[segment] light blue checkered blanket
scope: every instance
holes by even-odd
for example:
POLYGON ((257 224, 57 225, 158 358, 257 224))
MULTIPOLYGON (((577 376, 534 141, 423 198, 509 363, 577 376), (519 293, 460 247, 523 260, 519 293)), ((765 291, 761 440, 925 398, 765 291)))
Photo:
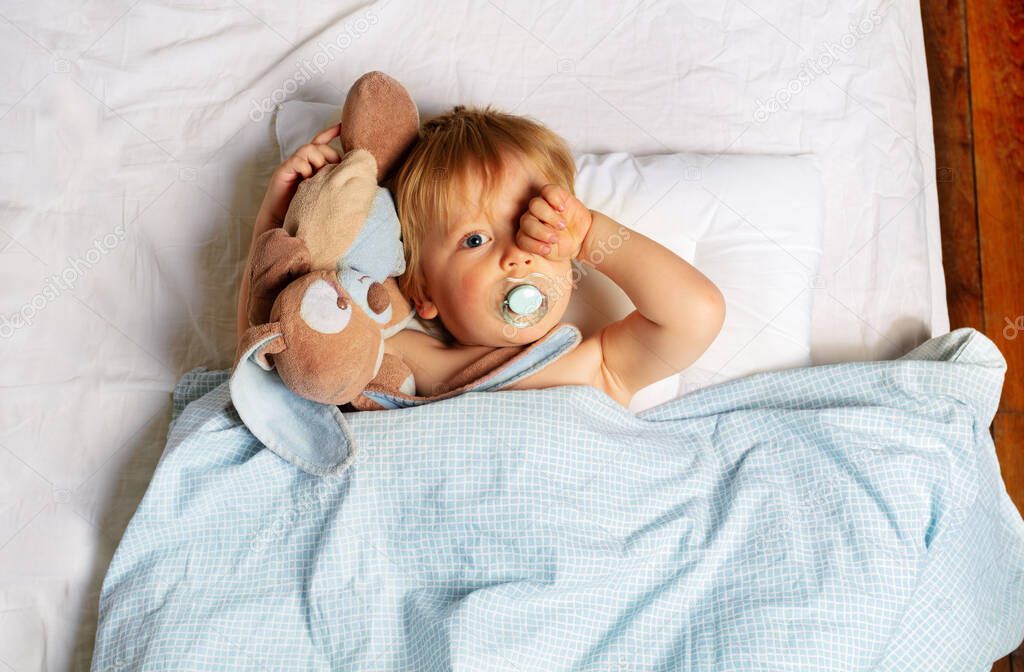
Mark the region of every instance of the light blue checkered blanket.
POLYGON ((414 408, 346 414, 355 442, 353 461, 340 477, 315 477, 265 449, 242 424, 229 400, 226 371, 192 370, 174 391, 175 416, 163 459, 117 550, 103 584, 93 670, 730 670, 985 670, 1024 638, 1024 523, 1004 489, 988 429, 1001 389, 1006 363, 990 340, 974 330, 962 329, 929 341, 897 361, 831 365, 760 374, 697 391, 634 416, 593 387, 569 386, 539 390, 476 392, 414 408))

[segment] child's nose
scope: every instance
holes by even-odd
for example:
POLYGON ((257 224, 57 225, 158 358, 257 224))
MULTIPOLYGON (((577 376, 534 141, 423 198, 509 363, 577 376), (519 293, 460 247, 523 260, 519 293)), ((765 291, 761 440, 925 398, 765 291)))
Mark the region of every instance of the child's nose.
POLYGON ((507 243, 501 262, 502 268, 505 272, 511 272, 528 268, 532 261, 533 254, 519 247, 514 240, 507 243))

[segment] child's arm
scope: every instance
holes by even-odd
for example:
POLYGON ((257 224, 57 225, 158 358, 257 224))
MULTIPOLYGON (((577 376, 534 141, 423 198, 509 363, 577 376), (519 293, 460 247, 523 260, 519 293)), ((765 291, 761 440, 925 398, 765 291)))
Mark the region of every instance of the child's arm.
POLYGON ((282 225, 289 205, 301 180, 310 177, 326 164, 340 162, 340 156, 328 143, 340 133, 340 127, 337 123, 320 133, 308 144, 301 147, 290 157, 277 167, 272 175, 264 198, 256 218, 246 263, 242 275, 238 301, 236 342, 240 340, 242 335, 248 327, 249 266, 251 262, 253 243, 265 231, 282 225))
POLYGON ((702 355, 720 332, 725 316, 725 303, 720 290, 694 267, 665 247, 638 232, 630 230, 601 213, 593 210, 593 225, 583 242, 578 258, 610 278, 624 291, 636 307, 634 312, 603 330, 601 342, 603 363, 621 387, 632 393, 645 386, 684 370, 702 355), (621 240, 616 249, 611 246, 621 240))
POLYGON ((724 322, 725 306, 721 292, 706 276, 664 246, 596 211, 591 211, 564 189, 550 185, 541 190, 542 198, 532 200, 529 214, 521 222, 520 246, 544 255, 543 241, 553 234, 557 236, 555 258, 564 258, 568 253, 609 277, 628 295, 637 309, 622 320, 604 328, 600 336, 602 367, 609 382, 630 395, 640 388, 682 371, 699 358, 717 336, 724 322), (558 220, 566 221, 566 230, 558 229, 558 220))

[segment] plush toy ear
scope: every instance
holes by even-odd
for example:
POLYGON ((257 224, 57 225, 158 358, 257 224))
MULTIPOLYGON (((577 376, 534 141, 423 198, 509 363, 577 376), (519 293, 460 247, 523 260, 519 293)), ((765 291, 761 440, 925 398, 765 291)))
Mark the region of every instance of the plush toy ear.
POLYGON ((287 347, 284 337, 281 323, 277 321, 269 323, 259 324, 247 329, 240 340, 236 354, 236 366, 244 359, 255 354, 254 360, 261 368, 268 371, 274 367, 273 362, 267 356, 283 352, 287 347))
POLYGON ((280 331, 280 323, 253 326, 244 333, 245 348, 230 377, 229 386, 232 404, 245 425, 263 445, 298 468, 318 476, 339 475, 351 462, 356 446, 344 416, 337 407, 305 399, 290 391, 278 373, 270 369, 268 355, 272 353, 287 354, 280 331))
POLYGON ((302 240, 291 236, 281 228, 274 228, 265 232, 255 241, 248 271, 250 292, 248 306, 248 322, 250 326, 268 323, 272 305, 282 290, 295 279, 308 273, 311 265, 308 247, 302 240))
POLYGON ((351 87, 342 110, 340 138, 345 150, 366 149, 375 157, 377 165, 376 179, 379 184, 402 159, 417 138, 420 123, 417 106, 408 92, 397 80, 380 71, 371 71, 360 77, 351 87))

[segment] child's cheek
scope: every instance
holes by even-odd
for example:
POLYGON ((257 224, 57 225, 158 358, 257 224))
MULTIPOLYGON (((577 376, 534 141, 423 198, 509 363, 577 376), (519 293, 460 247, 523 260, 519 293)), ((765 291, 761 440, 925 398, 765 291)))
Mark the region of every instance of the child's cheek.
POLYGON ((479 282, 475 282, 473 277, 467 275, 459 279, 454 285, 456 287, 456 291, 460 297, 470 297, 477 293, 479 282))
POLYGON ((459 279, 453 286, 455 289, 455 295, 451 298, 464 310, 469 310, 474 307, 482 307, 489 288, 484 286, 486 283, 481 279, 475 279, 471 276, 466 276, 459 279))

